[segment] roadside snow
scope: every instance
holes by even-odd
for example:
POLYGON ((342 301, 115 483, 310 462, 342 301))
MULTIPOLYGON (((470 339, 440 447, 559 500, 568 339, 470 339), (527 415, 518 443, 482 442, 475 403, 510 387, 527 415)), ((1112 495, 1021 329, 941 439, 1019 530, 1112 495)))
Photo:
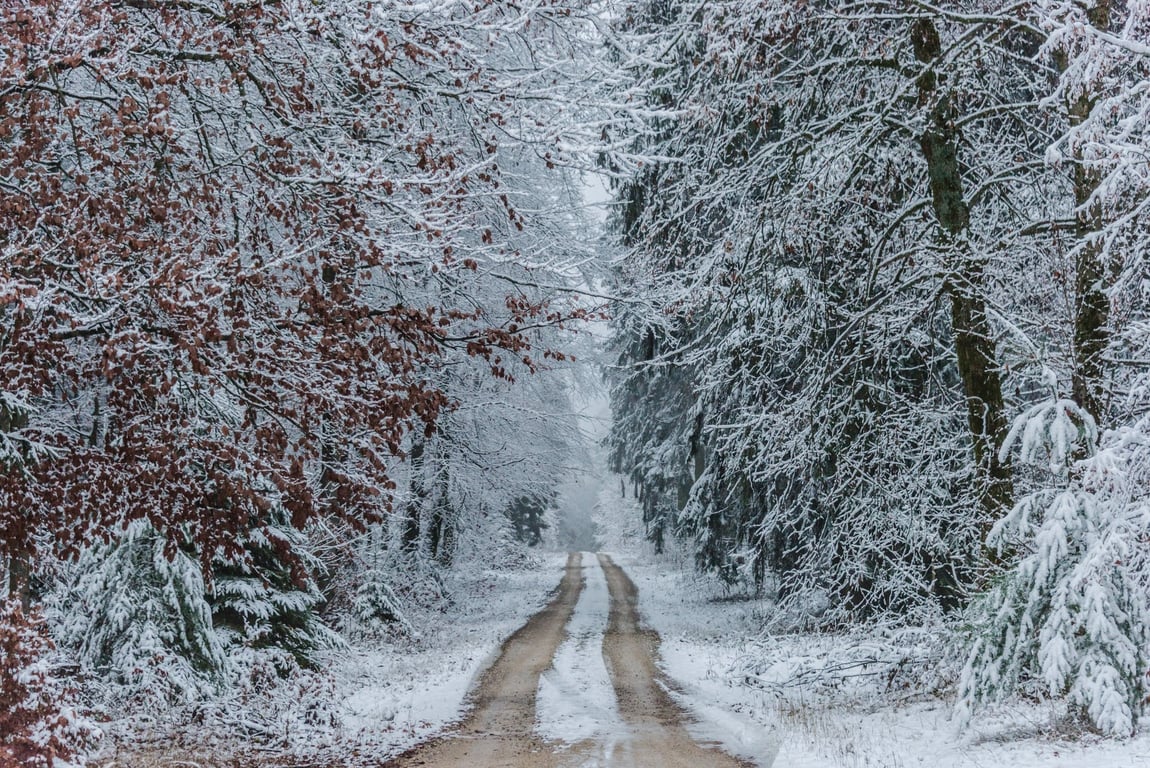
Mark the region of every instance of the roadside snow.
POLYGON ((572 616, 566 628, 567 638, 558 649, 551 669, 541 676, 537 695, 536 730, 544 739, 569 745, 592 739, 610 744, 622 738, 625 732, 618 709, 613 686, 602 653, 602 645, 608 623, 610 603, 606 577, 594 553, 583 552, 581 561, 584 584, 572 616))
POLYGON ((952 719, 950 702, 925 702, 871 712, 822 708, 782 716, 789 730, 778 757, 778 768, 878 768, 1058 768, 1141 768, 1150 764, 1150 741, 1144 735, 1128 741, 1107 741, 1087 736, 1075 742, 1043 730, 1051 725, 1049 712, 1038 706, 1017 706, 983 718, 983 731, 957 735, 952 719))
POLYGON ((334 671, 342 741, 383 760, 396 755, 459 721, 467 710, 466 695, 476 678, 494 661, 503 641, 544 605, 563 575, 566 553, 543 553, 538 569, 487 571, 458 576, 452 588, 456 606, 447 614, 418 621, 421 631, 413 643, 387 644, 342 655, 334 671))
POLYGON ((317 669, 282 678, 272 669, 253 667, 252 677, 218 700, 198 705, 200 709, 142 713, 101 724, 109 736, 96 763, 131 765, 171 764, 228 765, 262 764, 272 755, 278 761, 298 760, 308 765, 373 764, 385 761, 444 730, 466 713, 466 695, 476 677, 496 658, 503 641, 546 603, 565 572, 566 553, 534 553, 513 564, 502 563, 498 569, 469 561, 442 576, 450 601, 409 610, 410 635, 364 641, 328 652, 317 669))
POLYGON ((1150 765, 1150 719, 1144 719, 1138 735, 1126 741, 1107 741, 1086 734, 1071 739, 1057 709, 1051 705, 1020 703, 979 714, 968 731, 959 733, 952 718, 950 698, 919 691, 891 690, 884 676, 862 676, 840 687, 787 686, 799 670, 839 661, 861 646, 888 642, 881 638, 840 637, 832 635, 765 636, 760 629, 773 609, 770 601, 727 595, 713 579, 695 574, 689 556, 669 540, 667 553, 657 557, 642 539, 641 515, 633 499, 621 496, 617 476, 604 482, 595 516, 603 547, 626 570, 638 587, 643 620, 661 635, 661 665, 673 682, 678 700, 697 719, 691 734, 701 741, 711 741, 763 768, 1015 768, 1139 768, 1150 765))

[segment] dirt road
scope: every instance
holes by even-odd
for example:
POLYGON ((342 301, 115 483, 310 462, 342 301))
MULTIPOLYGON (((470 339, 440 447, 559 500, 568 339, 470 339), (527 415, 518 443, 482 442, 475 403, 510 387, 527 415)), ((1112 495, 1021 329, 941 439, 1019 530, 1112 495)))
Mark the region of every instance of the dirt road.
POLYGON ((416 749, 387 764, 396 768, 423 766, 431 768, 715 768, 739 768, 748 765, 719 751, 715 746, 695 743, 685 729, 686 716, 667 692, 667 682, 655 663, 659 637, 639 624, 637 589, 625 572, 604 555, 597 556, 607 580, 610 597, 610 614, 602 650, 612 680, 621 720, 617 736, 601 743, 590 741, 569 745, 547 743, 535 734, 536 696, 541 675, 550 667, 582 589, 581 556, 573 552, 555 598, 505 643, 499 658, 481 678, 471 697, 474 709, 460 725, 436 741, 416 749))

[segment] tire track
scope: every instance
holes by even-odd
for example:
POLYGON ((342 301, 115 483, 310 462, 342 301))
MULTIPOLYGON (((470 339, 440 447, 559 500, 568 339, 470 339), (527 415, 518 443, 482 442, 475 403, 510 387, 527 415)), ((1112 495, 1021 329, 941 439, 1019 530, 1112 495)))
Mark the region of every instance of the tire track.
POLYGON ((541 674, 551 666, 553 657, 565 636, 565 629, 582 588, 581 557, 579 553, 571 553, 556 597, 505 642, 498 660, 481 676, 472 698, 473 710, 455 729, 440 739, 412 750, 386 764, 398 768, 432 766, 439 768, 558 768, 560 756, 533 733, 537 692, 541 674))
POLYGON ((748 768, 750 764, 730 756, 714 745, 701 745, 691 738, 685 727, 685 713, 668 693, 668 682, 656 663, 659 641, 658 633, 642 627, 639 617, 637 588, 625 572, 606 555, 599 553, 598 558, 607 578, 611 601, 608 631, 604 639, 603 651, 614 683, 620 712, 631 731, 631 738, 615 754, 611 762, 613 768, 748 768))
POLYGON ((571 745, 547 742, 535 733, 537 694, 542 674, 551 668, 583 586, 580 553, 571 553, 556 598, 505 642, 500 657, 482 677, 472 697, 474 709, 454 730, 385 764, 397 768, 428 766, 432 768, 748 768, 752 765, 730 756, 712 744, 696 743, 686 731, 687 716, 668 692, 666 679, 656 663, 659 641, 658 634, 640 625, 637 589, 626 573, 606 555, 598 555, 610 596, 608 625, 601 649, 613 686, 622 723, 609 735, 571 745))

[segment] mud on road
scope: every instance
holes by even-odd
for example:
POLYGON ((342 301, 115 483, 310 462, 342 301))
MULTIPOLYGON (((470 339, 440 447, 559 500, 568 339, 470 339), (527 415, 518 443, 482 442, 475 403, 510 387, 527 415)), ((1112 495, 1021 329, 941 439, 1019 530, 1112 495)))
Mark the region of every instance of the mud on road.
POLYGON ((687 717, 668 692, 668 683, 656 663, 659 639, 656 633, 640 625, 637 589, 628 576, 606 555, 597 556, 607 578, 610 600, 610 613, 602 650, 613 684, 621 719, 617 737, 603 742, 584 742, 573 745, 547 743, 535 734, 536 696, 541 674, 550 667, 582 589, 581 556, 575 552, 568 557, 565 573, 554 599, 505 642, 499 658, 480 679, 470 698, 474 708, 464 721, 440 738, 413 750, 386 764, 395 768, 592 768, 744 768, 749 765, 720 751, 717 746, 697 743, 687 734, 687 717))

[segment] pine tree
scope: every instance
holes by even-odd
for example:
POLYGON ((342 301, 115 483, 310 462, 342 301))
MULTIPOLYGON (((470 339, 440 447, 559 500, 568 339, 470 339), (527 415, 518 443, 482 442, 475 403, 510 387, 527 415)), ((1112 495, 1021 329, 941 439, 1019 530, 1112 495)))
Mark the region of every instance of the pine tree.
POLYGON ((539 545, 548 526, 545 517, 549 504, 549 500, 533 496, 520 496, 513 500, 505 513, 513 526, 515 538, 519 541, 531 547, 539 545))
POLYGON ((278 523, 249 532, 243 543, 243 553, 240 557, 216 562, 212 570, 212 586, 207 599, 211 609, 213 626, 225 646, 238 646, 271 655, 273 663, 283 675, 298 667, 316 668, 320 651, 340 647, 344 642, 320 619, 319 612, 325 601, 314 576, 324 567, 309 551, 306 536, 288 525, 280 512, 278 523))
POLYGON ((1092 415, 1071 399, 1053 399, 1033 407, 1018 418, 1004 449, 1018 446, 1019 460, 1050 476, 1036 491, 1026 496, 992 530, 990 543, 1021 554, 974 607, 970 646, 960 688, 960 714, 966 719, 977 706, 1036 686, 1054 698, 1063 698, 1106 735, 1130 735, 1145 705, 1150 658, 1150 600, 1145 589, 1144 529, 1150 518, 1147 490, 1138 483, 1146 476, 1145 423, 1123 435, 1111 434, 1099 448, 1099 434, 1092 415))
POLYGON ((365 569, 357 575, 358 586, 355 591, 350 607, 342 622, 343 629, 353 635, 376 637, 395 632, 402 634, 410 633, 411 627, 403 604, 389 584, 395 574, 383 569, 365 569))
POLYGON ((881 14, 824 4, 630 3, 619 25, 634 76, 626 97, 644 96, 650 117, 632 148, 653 158, 620 188, 620 311, 614 316, 619 370, 613 381, 613 468, 634 474, 648 519, 690 537, 702 568, 773 585, 788 604, 831 603, 825 622, 957 607, 976 580, 982 536, 1009 501, 1011 474, 996 450, 1005 433, 1007 405, 988 290, 1015 266, 1011 248, 1029 212, 1043 211, 1049 173, 1034 167, 1042 142, 997 117, 999 110, 1037 102, 1046 72, 1018 52, 1028 41, 1008 17, 961 17, 888 0, 881 14), (959 147, 956 124, 973 145, 959 147))
POLYGON ((161 535, 144 522, 135 522, 113 542, 97 545, 84 552, 70 571, 68 581, 50 602, 51 617, 63 640, 75 650, 83 672, 113 684, 108 690, 114 703, 160 704, 185 703, 221 690, 227 679, 228 669, 225 651, 214 629, 207 597, 207 589, 198 559, 177 548, 173 552, 161 535))

